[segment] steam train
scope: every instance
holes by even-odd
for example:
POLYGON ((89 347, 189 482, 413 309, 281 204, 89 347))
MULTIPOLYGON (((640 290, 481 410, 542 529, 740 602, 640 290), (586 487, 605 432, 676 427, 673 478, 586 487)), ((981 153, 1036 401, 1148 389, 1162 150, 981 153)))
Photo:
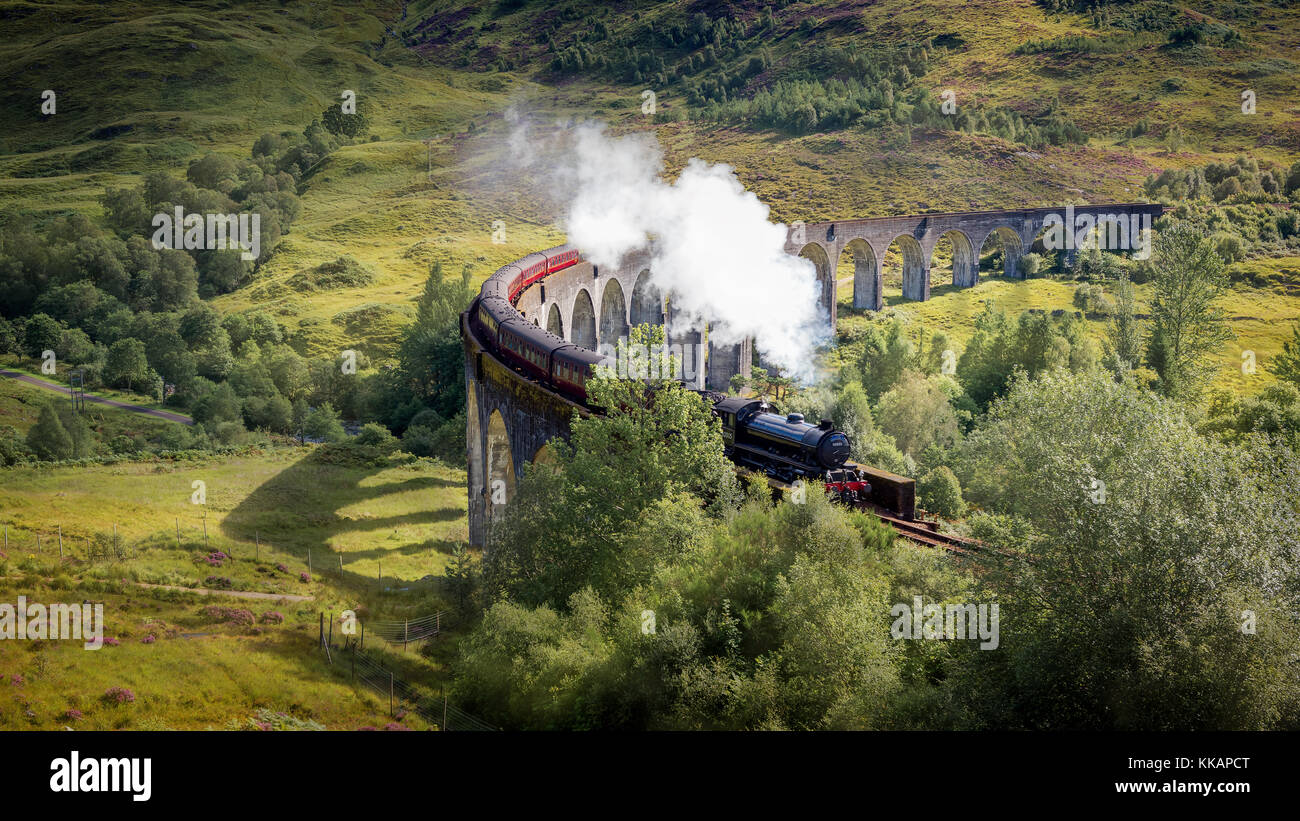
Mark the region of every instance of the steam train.
MULTIPOLYGON (((825 418, 817 426, 806 422, 800 414, 779 415, 764 401, 701 391, 721 422, 726 455, 739 464, 785 483, 821 480, 832 496, 853 505, 869 500, 872 488, 858 469, 848 464, 850 441, 825 418)), ((594 377, 597 365, 612 364, 607 357, 571 343, 524 319, 514 306, 523 290, 540 280, 579 261, 579 251, 569 246, 559 246, 502 267, 484 282, 479 296, 469 308, 469 320, 476 334, 497 357, 524 374, 582 404, 587 401, 586 382, 594 377)))
POLYGON ((514 306, 523 290, 552 273, 574 265, 579 261, 579 251, 569 246, 560 246, 541 253, 536 253, 501 268, 485 281, 477 298, 470 308, 470 320, 479 336, 496 355, 525 374, 580 402, 587 401, 586 381, 594 377, 596 367, 608 359, 590 350, 570 343, 522 317, 514 306))

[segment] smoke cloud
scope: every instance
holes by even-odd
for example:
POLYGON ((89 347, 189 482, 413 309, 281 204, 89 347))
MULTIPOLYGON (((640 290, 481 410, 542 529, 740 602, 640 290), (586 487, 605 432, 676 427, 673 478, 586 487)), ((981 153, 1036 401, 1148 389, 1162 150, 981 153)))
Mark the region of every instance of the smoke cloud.
POLYGON ((684 320, 701 329, 708 321, 712 340, 728 345, 752 336, 763 359, 804 382, 815 379, 814 351, 830 338, 829 322, 818 302, 820 287, 812 261, 785 253, 786 226, 769 221, 770 208, 743 187, 730 166, 691 159, 675 181, 665 180, 662 150, 655 139, 646 135, 610 136, 601 124, 582 124, 562 132, 546 155, 553 179, 564 192, 565 226, 569 238, 595 265, 616 266, 628 253, 648 251, 652 282, 671 299, 676 323, 684 320))

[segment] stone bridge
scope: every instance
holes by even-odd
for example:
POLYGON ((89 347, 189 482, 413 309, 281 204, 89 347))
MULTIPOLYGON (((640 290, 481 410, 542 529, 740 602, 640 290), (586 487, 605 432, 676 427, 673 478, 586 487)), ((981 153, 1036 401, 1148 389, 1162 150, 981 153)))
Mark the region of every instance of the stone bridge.
MULTIPOLYGON (((810 259, 816 266, 829 323, 835 324, 836 262, 847 251, 854 259, 854 307, 882 309, 882 262, 891 245, 898 245, 903 257, 903 294, 910 300, 926 300, 930 292, 930 259, 939 240, 947 236, 953 245, 954 286, 967 288, 977 284, 980 250, 993 241, 1004 251, 1004 271, 1009 277, 1018 275, 1017 262, 1055 220, 1078 229, 1082 238, 1098 223, 1107 225, 1102 248, 1137 247, 1138 232, 1163 212, 1157 204, 1127 204, 872 218, 792 226, 785 251, 810 259)), ((753 359, 753 341, 723 346, 709 340, 706 328, 693 327, 674 314, 672 295, 661 293, 650 278, 649 254, 633 254, 613 269, 582 260, 545 278, 524 290, 515 305, 524 318, 573 344, 609 353, 634 325, 663 325, 668 342, 682 360, 684 380, 691 384, 724 391, 734 373, 747 372, 753 359)), ((469 543, 486 547, 491 521, 504 510, 526 465, 547 459, 547 442, 556 437, 566 438, 574 414, 586 415, 589 410, 516 373, 475 337, 467 311, 460 320, 466 359, 469 543)))
MULTIPOLYGON (((836 269, 842 253, 851 253, 854 267, 853 307, 879 311, 883 306, 883 263, 890 246, 897 246, 903 257, 903 298, 922 302, 930 297, 930 267, 935 248, 942 237, 950 239, 953 251, 953 285, 962 289, 978 284, 980 251, 1002 248, 1005 276, 1019 277, 1018 260, 1030 250, 1041 232, 1058 219, 1066 227, 1061 236, 1072 240, 1100 225, 1101 247, 1114 250, 1140 247, 1139 229, 1148 228, 1164 209, 1160 204, 1134 203, 937 214, 859 219, 791 226, 785 251, 810 259, 816 267, 822 287, 822 304, 834 326, 836 311, 836 269)), ((1076 243, 1071 241, 1060 249, 1072 256, 1076 243)))

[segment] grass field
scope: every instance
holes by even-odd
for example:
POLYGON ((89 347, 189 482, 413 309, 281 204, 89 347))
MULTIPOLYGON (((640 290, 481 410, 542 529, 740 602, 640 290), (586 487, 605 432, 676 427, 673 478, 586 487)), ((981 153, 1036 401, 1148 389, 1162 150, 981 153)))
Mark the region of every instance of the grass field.
MULTIPOLYGON (((0 703, 0 728, 58 728, 64 710, 81 709, 85 728, 224 729, 232 721, 247 723, 261 707, 343 729, 387 723, 387 704, 353 687, 338 667, 327 669, 315 647, 317 614, 364 608, 368 618, 399 619, 426 615, 449 607, 440 583, 451 546, 465 538, 464 474, 429 461, 375 468, 330 464, 309 448, 286 448, 229 458, 177 463, 145 462, 76 468, 12 468, 0 472, 0 522, 8 538, 7 559, 0 561, 0 601, 81 601, 87 594, 106 603, 108 631, 122 643, 90 653, 70 643, 0 642, 0 684, 12 697, 0 703), (197 613, 207 603, 283 614, 283 625, 260 625, 261 634, 207 624, 197 613), (138 582, 213 589, 215 576, 234 590, 267 593, 263 600, 189 594, 137 586, 138 582), (110 707, 99 698, 111 686, 129 687, 137 696, 134 704, 110 707), (206 482, 206 506, 191 502, 195 480, 206 482), (205 558, 215 550, 233 556, 214 568, 205 558), (277 594, 312 597, 306 602, 277 601, 277 594), (60 533, 66 557, 58 559, 60 533)), ((445 680, 444 651, 431 660, 411 651, 383 651, 408 679, 430 686, 445 680)), ((422 727, 414 715, 403 723, 422 727)))

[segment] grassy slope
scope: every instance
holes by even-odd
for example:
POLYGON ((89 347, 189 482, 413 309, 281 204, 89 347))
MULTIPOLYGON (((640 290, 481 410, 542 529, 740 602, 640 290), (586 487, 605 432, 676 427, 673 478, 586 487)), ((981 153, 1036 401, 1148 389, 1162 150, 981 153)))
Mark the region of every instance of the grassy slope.
MULTIPOLYGON (((559 26, 561 45, 586 24, 557 17, 544 3, 499 16, 490 4, 469 12, 453 2, 411 3, 404 21, 399 3, 371 2, 323 12, 297 7, 274 11, 258 5, 203 3, 177 11, 161 4, 119 3, 111 11, 76 3, 55 8, 8 2, 19 44, 3 65, 20 80, 2 93, 7 107, 18 112, 10 137, 0 142, 0 203, 51 213, 76 207, 98 213, 97 197, 104 186, 134 183, 133 174, 170 162, 179 174, 189 159, 211 149, 243 155, 262 131, 301 127, 348 87, 372 107, 372 131, 382 139, 344 148, 324 163, 303 187, 303 216, 250 285, 217 301, 227 311, 268 304, 289 325, 301 323, 303 348, 318 355, 356 346, 380 358, 388 352, 433 261, 452 271, 470 263, 479 278, 520 253, 561 240, 553 213, 500 171, 506 150, 501 112, 511 102, 542 117, 604 118, 618 131, 654 131, 665 146, 670 174, 692 156, 730 164, 780 220, 836 218, 928 210, 1132 200, 1147 173, 1249 152, 1289 163, 1300 149, 1294 71, 1254 72, 1248 66, 1293 56, 1286 32, 1300 23, 1300 11, 1256 3, 1250 15, 1227 3, 1212 17, 1243 31, 1246 48, 1169 51, 1156 33, 1139 35, 1133 48, 1115 54, 1015 55, 1024 40, 1098 34, 1079 15, 1046 16, 1028 0, 991 0, 974 4, 886 2, 794 5, 777 12, 778 34, 765 43, 778 63, 791 62, 809 39, 851 47, 959 32, 963 48, 936 51, 925 86, 956 90, 959 104, 971 100, 1033 112, 1058 95, 1074 120, 1094 136, 1089 145, 1024 152, 989 136, 916 132, 908 150, 888 149, 879 135, 862 128, 802 137, 683 122, 652 124, 639 111, 640 89, 588 78, 553 81, 536 34, 542 24, 559 26), (294 274, 347 252, 379 274, 373 287, 302 293, 286 283, 294 274), (383 32, 390 26, 409 32, 450 27, 451 35, 415 55, 383 32), (57 117, 39 119, 27 88, 67 87, 57 117), (1190 143, 1172 156, 1159 143, 1165 124, 1181 122, 1190 143), (516 74, 480 71, 495 52, 517 56, 516 74), (1124 141, 1119 134, 1141 116, 1152 122, 1151 135, 1124 141), (1240 90, 1248 86, 1259 96, 1256 116, 1240 114, 1240 90), (132 129, 111 140, 90 140, 89 135, 105 125, 132 129), (490 224, 506 221, 508 243, 492 245, 490 224), (62 170, 54 155, 66 158, 74 174, 32 177, 62 170), (809 14, 820 21, 810 35, 796 29, 809 14), (433 138, 431 179, 428 174, 425 138, 433 138), (1181 79, 1182 91, 1163 87, 1169 77, 1181 79)), ((666 18, 672 3, 630 3, 619 9, 596 7, 616 35, 629 28, 633 9, 645 20, 666 18)), ((668 88, 659 96, 660 111, 681 111, 681 96, 668 88)), ((732 14, 753 21, 761 5, 733 3, 732 14)))
MULTIPOLYGON (((90 654, 69 643, 50 644, 42 651, 27 643, 0 642, 0 672, 21 710, 6 702, 0 709, 0 728, 58 728, 62 711, 74 707, 87 713, 86 728, 223 728, 228 721, 249 718, 258 706, 282 710, 338 728, 384 724, 387 705, 352 687, 339 668, 326 668, 313 646, 318 612, 336 613, 365 604, 376 618, 393 619, 428 614, 447 605, 439 587, 424 576, 443 574, 451 544, 465 538, 464 474, 427 461, 381 469, 330 464, 308 449, 279 450, 176 464, 147 462, 85 468, 16 468, 0 472, 0 522, 7 530, 9 560, 0 562, 0 601, 14 601, 21 592, 34 602, 79 601, 86 596, 47 580, 89 579, 114 586, 110 593, 90 597, 105 601, 110 634, 123 643, 90 654), (313 596, 314 601, 299 603, 222 598, 201 599, 135 588, 134 581, 210 588, 209 574, 232 579, 234 589, 313 596), (204 623, 196 614, 207 603, 284 613, 286 623, 254 636, 204 623), (132 688, 139 701, 130 707, 108 708, 98 700, 105 689, 117 685, 132 688), (88 543, 110 544, 114 523, 127 558, 90 557, 88 543), (213 569, 201 559, 210 550, 222 550, 236 559, 213 569), (193 480, 206 482, 206 509, 191 503, 193 480), (180 633, 211 634, 186 639, 148 620, 160 620, 180 633), (312 581, 301 582, 310 550, 312 581), (66 559, 57 559, 60 525, 66 559), (159 637, 153 645, 138 641, 151 632, 159 637), (8 684, 12 674, 26 679, 22 686, 8 684), (209 539, 202 538, 205 509, 209 539), (381 568, 386 594, 378 593, 381 568)), ((445 677, 445 666, 412 652, 393 657, 408 679, 432 686, 445 677)))

